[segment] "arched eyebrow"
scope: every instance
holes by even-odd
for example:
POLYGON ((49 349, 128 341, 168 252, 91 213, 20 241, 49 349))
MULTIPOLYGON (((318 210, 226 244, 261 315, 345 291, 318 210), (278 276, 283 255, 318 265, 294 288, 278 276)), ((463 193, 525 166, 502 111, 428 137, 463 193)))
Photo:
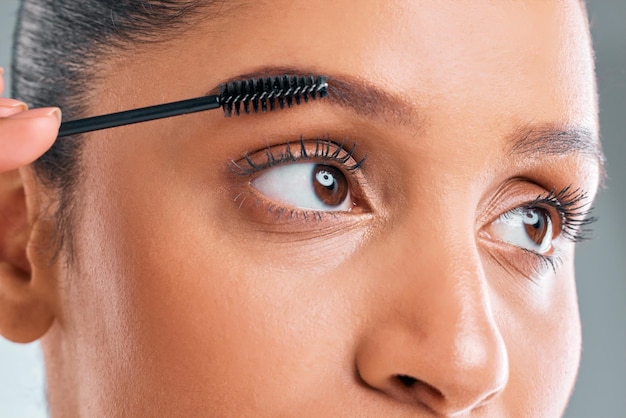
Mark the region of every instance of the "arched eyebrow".
MULTIPOLYGON (((396 93, 391 93, 384 90, 366 80, 349 75, 329 75, 326 71, 314 68, 304 68, 284 66, 268 66, 246 72, 222 81, 221 83, 230 83, 234 81, 286 75, 295 76, 315 76, 319 75, 326 76, 328 81, 328 94, 323 100, 328 103, 337 105, 361 116, 370 117, 380 119, 387 123, 406 125, 419 121, 415 106, 408 98, 396 93)), ((219 90, 217 86, 206 95, 218 94, 219 90)))
POLYGON ((508 151, 510 155, 522 156, 532 158, 539 158, 543 156, 575 154, 589 157, 598 163, 603 177, 606 159, 602 150, 600 141, 592 131, 579 127, 561 127, 551 124, 541 124, 536 126, 530 125, 522 126, 507 138, 508 151))

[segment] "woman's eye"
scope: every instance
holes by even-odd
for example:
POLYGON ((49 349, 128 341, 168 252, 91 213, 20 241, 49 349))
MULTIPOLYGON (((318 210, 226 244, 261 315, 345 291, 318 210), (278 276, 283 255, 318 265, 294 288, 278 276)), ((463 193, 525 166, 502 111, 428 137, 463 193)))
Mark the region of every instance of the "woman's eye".
POLYGON ((293 163, 268 168, 250 182, 253 187, 266 197, 277 202, 302 209, 324 211, 350 211, 354 205, 351 197, 349 183, 342 171, 335 167, 329 165, 312 163, 293 163))
POLYGON ((490 227, 490 232, 495 238, 524 249, 544 255, 551 251, 554 237, 553 232, 553 224, 550 215, 546 209, 536 207, 534 208, 526 208, 520 207, 512 210, 501 215, 490 227))

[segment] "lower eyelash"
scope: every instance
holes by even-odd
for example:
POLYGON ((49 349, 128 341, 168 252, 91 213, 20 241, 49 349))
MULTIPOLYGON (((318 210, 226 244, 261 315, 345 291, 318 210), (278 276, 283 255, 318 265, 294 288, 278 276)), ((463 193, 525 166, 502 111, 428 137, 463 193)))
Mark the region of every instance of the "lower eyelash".
MULTIPOLYGON (((557 253, 549 255, 540 254, 530 250, 522 249, 532 255, 537 257, 542 265, 544 269, 549 267, 555 274, 562 263, 562 257, 557 253)), ((536 273, 540 273, 542 270, 536 267, 536 273)))
POLYGON ((300 220, 306 221, 315 221, 322 222, 329 216, 336 219, 339 212, 329 212, 313 210, 307 210, 292 208, 287 208, 276 203, 266 201, 250 191, 245 191, 235 196, 234 201, 240 210, 245 206, 265 209, 269 215, 273 217, 274 221, 283 221, 288 222, 300 220))
POLYGON ((353 160, 357 147, 357 141, 349 149, 345 148, 346 140, 339 143, 332 141, 329 137, 323 138, 318 137, 312 141, 307 141, 301 136, 299 142, 299 153, 296 155, 292 149, 292 143, 276 146, 269 146, 265 149, 263 162, 259 162, 254 160, 249 152, 245 153, 240 161, 231 160, 229 167, 237 174, 243 176, 250 176, 269 168, 283 163, 303 161, 333 162, 337 164, 347 171, 352 172, 361 168, 368 156, 366 155, 358 161, 353 160), (307 149, 307 145, 315 144, 315 149, 312 153, 307 149), (352 164, 347 164, 351 160, 356 161, 352 164))
POLYGON ((500 253, 493 251, 488 252, 490 258, 511 275, 515 277, 522 276, 527 278, 534 283, 540 283, 547 270, 551 270, 556 274, 563 261, 562 255, 558 252, 548 255, 541 254, 528 249, 518 247, 515 251, 517 254, 504 257, 500 253), (521 255, 517 251, 521 251, 521 255))

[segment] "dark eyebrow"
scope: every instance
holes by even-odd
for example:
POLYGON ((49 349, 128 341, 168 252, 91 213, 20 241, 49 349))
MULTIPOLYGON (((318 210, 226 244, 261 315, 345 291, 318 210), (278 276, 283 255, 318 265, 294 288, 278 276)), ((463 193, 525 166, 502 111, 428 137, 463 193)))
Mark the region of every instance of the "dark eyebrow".
MULTIPOLYGON (((325 71, 313 68, 306 69, 284 66, 268 66, 249 72, 243 73, 225 80, 221 83, 230 83, 234 81, 286 75, 299 76, 326 76, 328 80, 328 95, 323 99, 328 103, 334 104, 365 117, 374 117, 382 119, 386 122, 403 125, 408 125, 416 121, 417 113, 407 97, 390 93, 363 79, 348 75, 331 75, 325 71)), ((218 94, 218 87, 210 91, 207 95, 218 94)))
POLYGON ((534 158, 538 158, 542 156, 575 154, 589 157, 598 163, 602 172, 601 175, 604 176, 605 164, 606 159, 603 153, 599 139, 592 131, 579 127, 563 127, 547 124, 535 126, 528 125, 521 127, 508 138, 507 143, 509 154, 534 158))

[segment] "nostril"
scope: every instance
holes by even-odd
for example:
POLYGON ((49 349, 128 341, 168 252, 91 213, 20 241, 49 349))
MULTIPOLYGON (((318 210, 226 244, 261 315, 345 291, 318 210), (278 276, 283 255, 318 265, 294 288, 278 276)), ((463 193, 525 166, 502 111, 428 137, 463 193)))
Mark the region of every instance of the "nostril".
POLYGON ((415 390, 420 388, 420 392, 430 394, 429 396, 439 399, 443 399, 444 397, 443 393, 439 390, 431 385, 428 384, 421 380, 408 375, 401 374, 397 374, 393 376, 403 387, 415 390))
POLYGON ((401 384, 408 388, 411 388, 418 380, 410 376, 406 375, 397 375, 395 376, 401 384))

